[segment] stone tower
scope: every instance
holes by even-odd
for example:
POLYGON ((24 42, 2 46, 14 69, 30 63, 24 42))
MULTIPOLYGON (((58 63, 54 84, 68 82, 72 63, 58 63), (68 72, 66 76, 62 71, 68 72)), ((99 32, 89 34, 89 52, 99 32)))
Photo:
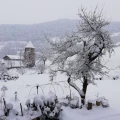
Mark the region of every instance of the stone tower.
POLYGON ((26 67, 33 67, 35 64, 35 48, 32 43, 30 40, 25 48, 24 55, 24 63, 26 67))

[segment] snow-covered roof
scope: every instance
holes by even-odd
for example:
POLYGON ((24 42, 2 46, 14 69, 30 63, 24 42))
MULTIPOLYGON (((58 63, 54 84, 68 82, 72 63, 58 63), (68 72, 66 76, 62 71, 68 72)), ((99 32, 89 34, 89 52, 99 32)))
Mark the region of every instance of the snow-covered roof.
POLYGON ((15 60, 19 59, 22 59, 22 57, 17 55, 5 55, 11 59, 17 59, 15 60))
POLYGON ((35 48, 30 40, 25 48, 35 48))

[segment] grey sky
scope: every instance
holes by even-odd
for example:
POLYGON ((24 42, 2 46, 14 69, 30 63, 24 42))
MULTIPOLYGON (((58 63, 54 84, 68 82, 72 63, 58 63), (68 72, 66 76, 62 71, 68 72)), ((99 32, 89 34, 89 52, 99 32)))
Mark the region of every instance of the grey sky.
POLYGON ((38 23, 55 20, 58 19, 62 19, 66 18, 71 19, 78 19, 77 12, 78 14, 78 8, 80 8, 81 4, 83 7, 87 7, 89 9, 93 8, 98 4, 100 9, 104 7, 104 10, 108 18, 111 18, 111 20, 116 21, 120 21, 120 13, 119 15, 120 7, 120 0, 0 0, 0 24, 31 24, 38 23))

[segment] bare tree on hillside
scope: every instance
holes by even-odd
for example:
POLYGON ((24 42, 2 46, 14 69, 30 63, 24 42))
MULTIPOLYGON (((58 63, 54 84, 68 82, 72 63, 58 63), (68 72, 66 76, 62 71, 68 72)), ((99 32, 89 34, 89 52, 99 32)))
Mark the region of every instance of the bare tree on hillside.
POLYGON ((51 67, 51 73, 53 79, 57 74, 57 72, 65 73, 68 77, 68 82, 71 86, 77 90, 81 98, 81 104, 85 106, 85 97, 86 95, 87 87, 90 83, 94 83, 94 78, 95 74, 104 74, 104 70, 103 72, 104 65, 102 65, 101 60, 102 56, 107 53, 105 52, 111 53, 113 44, 109 33, 106 29, 104 29, 108 24, 109 26, 109 22, 105 20, 101 10, 100 13, 97 8, 94 11, 88 12, 83 8, 81 8, 78 15, 80 19, 80 22, 78 26, 78 31, 73 33, 72 36, 61 39, 63 40, 50 41, 52 48, 54 52, 54 58, 51 67), (82 89, 74 83, 74 80, 80 80, 82 83, 82 89))

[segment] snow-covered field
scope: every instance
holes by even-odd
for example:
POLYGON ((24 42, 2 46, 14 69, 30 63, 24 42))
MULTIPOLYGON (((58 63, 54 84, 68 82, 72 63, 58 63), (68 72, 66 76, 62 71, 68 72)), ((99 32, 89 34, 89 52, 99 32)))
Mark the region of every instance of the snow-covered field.
MULTIPOLYGON (((96 80, 97 85, 92 85, 91 83, 88 87, 87 92, 86 98, 87 97, 86 101, 89 99, 96 99, 96 95, 99 94, 99 98, 100 97, 104 96, 107 100, 108 99, 110 106, 109 108, 104 108, 100 107, 98 108, 94 107, 93 109, 89 111, 85 109, 71 109, 68 107, 63 107, 63 111, 61 115, 61 119, 64 120, 72 120, 80 118, 80 119, 85 120, 120 120, 120 78, 118 80, 115 80, 111 79, 115 76, 120 76, 120 70, 119 66, 117 69, 113 70, 110 71, 109 76, 105 76, 104 75, 103 80, 96 80)), ((49 80, 49 76, 48 74, 38 75, 37 73, 33 74, 34 72, 29 70, 28 72, 23 75, 20 75, 19 73, 19 79, 11 81, 6 82, 2 81, 0 81, 0 90, 4 84, 8 89, 6 92, 5 97, 4 97, 7 103, 11 103, 13 104, 15 109, 17 109, 20 113, 20 104, 21 102, 23 106, 25 109, 25 103, 28 98, 33 98, 37 93, 36 87, 34 87, 38 84, 40 85, 45 84, 50 82, 49 80), (19 100, 15 101, 15 91, 17 91, 18 95, 18 99, 19 100)), ((55 89, 51 86, 49 85, 44 88, 44 94, 49 94, 49 91, 52 91, 56 93, 59 98, 64 97, 67 95, 69 95, 69 91, 68 87, 65 83, 61 82, 60 83, 61 86, 56 85, 55 88, 55 89)), ((107 56, 105 56, 105 61, 109 61, 106 64, 110 69, 113 69, 120 65, 120 54, 119 52, 120 48, 118 47, 119 48, 115 48, 115 51, 112 55, 112 56, 111 60, 108 60, 107 56)), ((64 75, 59 74, 56 79, 56 81, 66 81, 67 79, 68 78, 64 75)), ((72 91, 72 95, 76 95, 79 96, 77 92, 73 89, 71 87, 72 91)), ((39 94, 43 94, 42 90, 39 87, 39 94)), ((80 81, 76 81, 77 85, 78 85, 81 87, 80 81)), ((0 91, 0 96, 2 95, 2 91, 0 91)), ((11 71, 14 72, 15 72, 15 70, 11 71)))

